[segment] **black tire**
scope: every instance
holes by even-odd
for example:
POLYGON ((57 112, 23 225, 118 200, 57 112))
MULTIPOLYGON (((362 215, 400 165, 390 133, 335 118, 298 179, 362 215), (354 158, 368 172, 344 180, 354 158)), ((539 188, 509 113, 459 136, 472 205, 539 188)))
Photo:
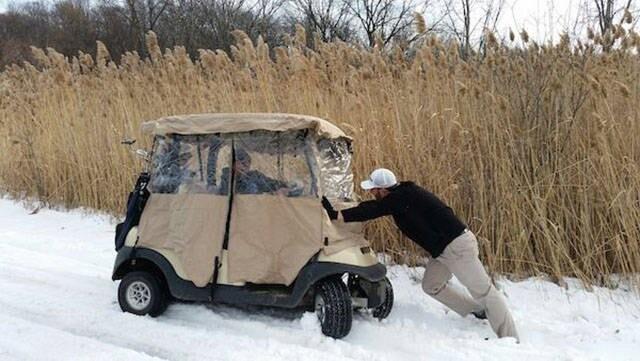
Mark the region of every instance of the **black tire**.
POLYGON ((150 311, 149 314, 152 317, 157 317, 163 314, 167 309, 172 300, 170 293, 167 286, 164 282, 160 282, 161 296, 158 307, 150 311))
POLYGON ((316 291, 314 300, 315 310, 321 324, 323 334, 330 337, 338 339, 346 336, 350 331, 352 323, 352 303, 348 288, 339 277, 332 277, 320 281, 316 286, 316 291))
POLYGON ((138 315, 149 315, 153 317, 158 316, 164 312, 168 305, 168 298, 164 285, 159 278, 149 272, 139 271, 135 271, 125 275, 120 283, 118 290, 118 299, 120 307, 123 312, 127 312, 138 315))
POLYGON ((378 319, 382 320, 388 317, 393 307, 394 300, 394 296, 392 284, 386 276, 382 282, 384 283, 385 295, 383 303, 379 306, 373 309, 373 316, 378 319))

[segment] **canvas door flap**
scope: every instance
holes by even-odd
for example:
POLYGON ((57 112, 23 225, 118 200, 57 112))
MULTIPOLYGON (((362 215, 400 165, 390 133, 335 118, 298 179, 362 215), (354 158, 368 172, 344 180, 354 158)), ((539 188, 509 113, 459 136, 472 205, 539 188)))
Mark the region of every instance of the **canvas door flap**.
POLYGON ((291 284, 299 272, 312 256, 322 248, 322 216, 323 210, 319 200, 312 197, 290 197, 270 195, 246 195, 240 194, 235 196, 232 211, 229 247, 229 281, 234 282, 246 282, 268 284, 291 284))
POLYGON ((199 287, 206 286, 212 277, 215 257, 220 255, 224 237, 229 197, 209 194, 152 194, 146 207, 141 220, 139 245, 154 248, 167 249, 176 253, 188 279, 199 287))
MULTIPOLYGON (((331 221, 325 212, 323 215, 323 240, 325 237, 328 241, 328 245, 323 248, 325 254, 330 255, 351 247, 358 246, 368 246, 370 245, 364 236, 363 227, 363 222, 346 222, 339 220, 331 221)), ((358 203, 348 202, 333 202, 336 210, 341 210, 355 206, 358 203)))
POLYGON ((323 218, 323 238, 328 239, 328 245, 324 246, 323 250, 325 254, 330 255, 351 247, 358 246, 368 246, 370 245, 364 236, 362 228, 364 226, 359 222, 349 222, 349 223, 337 220, 331 221, 327 216, 323 218))
POLYGON ((151 193, 146 204, 139 223, 138 238, 139 236, 138 245, 154 248, 167 248, 169 228, 168 226, 170 221, 171 205, 173 195, 151 193))

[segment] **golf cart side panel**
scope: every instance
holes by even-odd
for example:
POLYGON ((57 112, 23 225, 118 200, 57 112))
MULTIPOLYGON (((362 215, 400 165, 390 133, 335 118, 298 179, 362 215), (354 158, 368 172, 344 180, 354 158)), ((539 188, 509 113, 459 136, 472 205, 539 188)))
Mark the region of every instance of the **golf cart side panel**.
POLYGON ((161 254, 153 250, 145 248, 133 248, 125 246, 121 248, 118 252, 114 266, 112 277, 113 281, 120 279, 128 272, 143 261, 147 261, 158 269, 162 274, 167 282, 167 285, 172 296, 178 299, 186 301, 195 301, 202 302, 211 300, 211 284, 204 287, 198 287, 193 282, 180 278, 175 271, 171 263, 161 254))
POLYGON ((138 246, 152 249, 169 251, 177 256, 178 263, 172 267, 184 270, 187 280, 194 282, 198 287, 204 287, 211 281, 216 263, 216 257, 220 256, 224 241, 229 205, 228 191, 220 188, 222 168, 230 165, 231 147, 227 140, 215 135, 192 136, 168 135, 156 137, 152 163, 151 179, 149 187, 151 194, 140 221, 138 246))
POLYGON ((323 247, 321 220, 323 210, 320 203, 316 198, 263 195, 247 195, 239 194, 234 197, 231 220, 229 250, 228 256, 229 264, 229 282, 250 282, 254 283, 290 285, 308 260, 323 247))
POLYGON ((228 281, 232 283, 247 282, 258 284, 273 284, 289 286, 309 259, 323 247, 322 218, 324 211, 318 196, 318 184, 314 167, 316 163, 308 161, 313 154, 313 143, 309 141, 312 134, 304 130, 292 130, 277 132, 258 130, 249 132, 227 135, 233 138, 235 182, 230 222, 228 252, 228 281))
POLYGON ((165 249, 173 251, 177 256, 188 279, 201 287, 210 282, 214 268, 215 258, 219 256, 223 245, 228 203, 228 197, 208 194, 156 194, 152 193, 140 222, 138 246, 156 249, 165 249))

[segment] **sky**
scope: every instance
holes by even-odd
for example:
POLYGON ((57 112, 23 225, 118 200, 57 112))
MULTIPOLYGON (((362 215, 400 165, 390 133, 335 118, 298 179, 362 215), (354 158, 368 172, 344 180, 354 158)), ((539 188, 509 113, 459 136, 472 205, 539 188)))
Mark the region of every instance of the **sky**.
POLYGON ((508 0, 508 4, 505 7, 498 28, 498 33, 506 35, 511 28, 516 34, 525 28, 531 37, 540 41, 552 40, 551 37, 556 37, 565 30, 571 31, 577 18, 580 7, 580 0, 508 0))
MULTIPOLYGON (((524 28, 528 31, 530 36, 540 42, 556 38, 562 31, 573 28, 572 19, 576 19, 579 7, 580 0, 506 0, 502 15, 498 24, 498 33, 506 37, 510 28, 517 33, 524 28)), ((17 3, 26 2, 29 0, 0 0, 0 12, 5 11, 8 6, 9 2, 17 3)))

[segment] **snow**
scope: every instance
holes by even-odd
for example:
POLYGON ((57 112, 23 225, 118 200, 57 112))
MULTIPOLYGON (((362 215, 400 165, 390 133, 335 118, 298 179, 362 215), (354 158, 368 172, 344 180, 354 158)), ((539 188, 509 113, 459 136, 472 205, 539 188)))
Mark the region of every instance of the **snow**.
POLYGON ((505 292, 522 338, 520 345, 512 339, 497 339, 486 322, 471 317, 461 318, 422 293, 419 282, 422 269, 393 266, 389 271, 396 295, 396 306, 387 320, 379 322, 366 315, 356 315, 351 333, 340 341, 322 336, 315 314, 273 309, 242 309, 218 305, 192 304, 173 304, 160 318, 142 317, 120 312, 116 297, 117 284, 110 279, 115 253, 113 249, 113 219, 80 211, 65 212, 43 209, 35 213, 13 201, 0 198, 0 360, 324 360, 530 360, 638 360, 640 348, 640 300, 636 294, 622 289, 585 291, 574 280, 568 280, 568 289, 537 279, 515 282, 500 280, 499 287, 505 292))

